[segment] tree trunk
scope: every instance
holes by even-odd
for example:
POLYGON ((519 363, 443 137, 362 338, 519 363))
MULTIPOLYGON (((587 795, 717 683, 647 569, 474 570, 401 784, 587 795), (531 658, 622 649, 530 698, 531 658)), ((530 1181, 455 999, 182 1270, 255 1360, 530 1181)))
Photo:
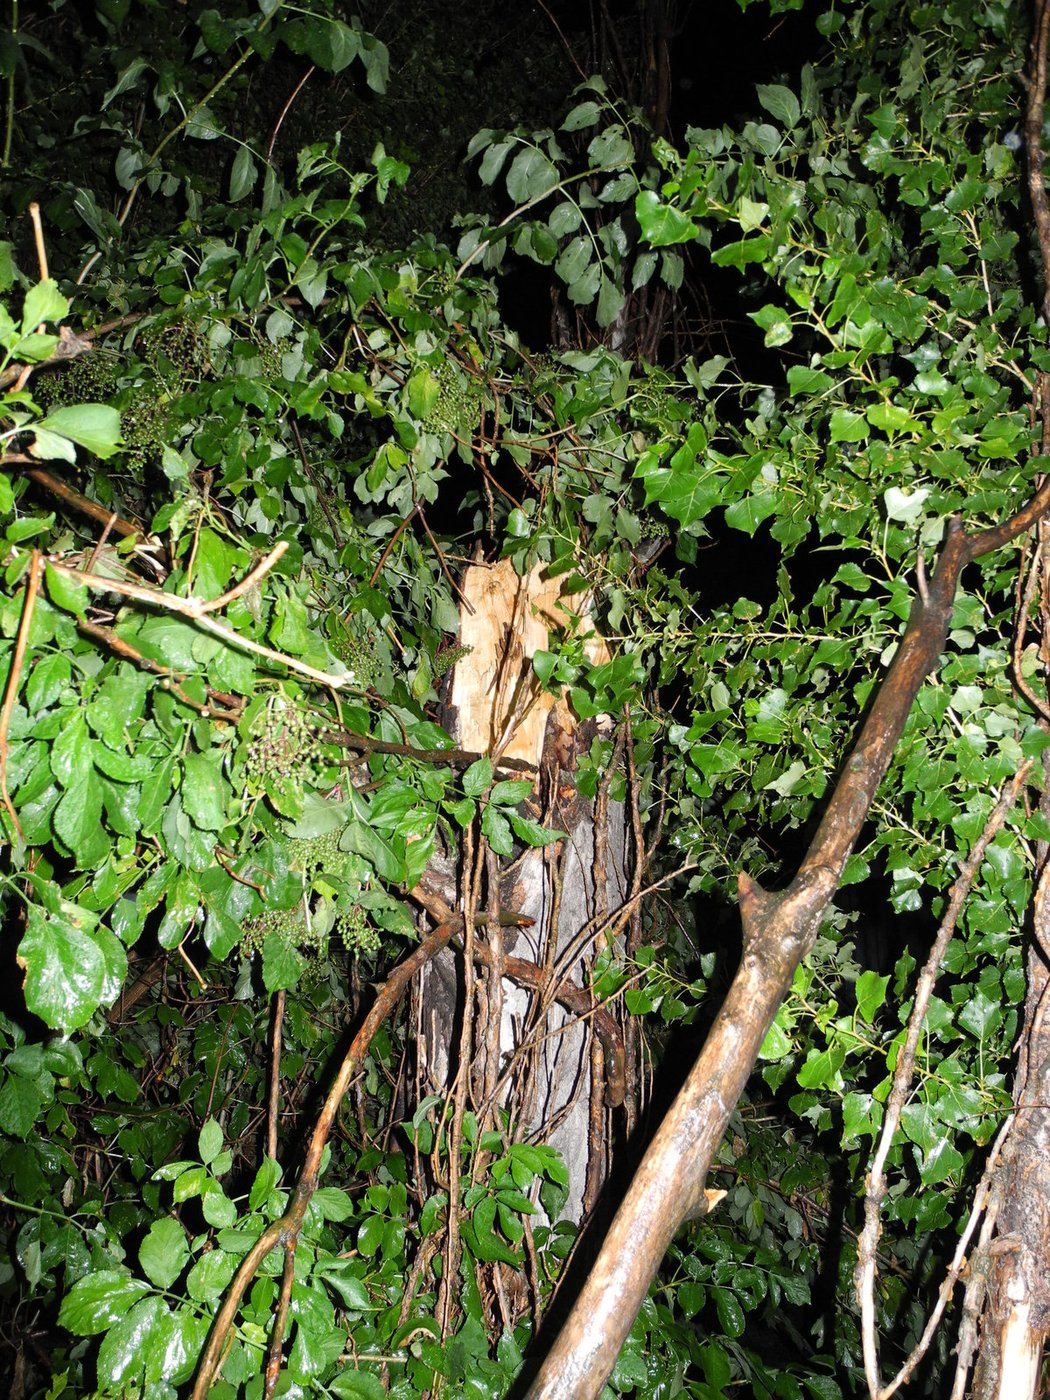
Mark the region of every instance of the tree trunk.
MULTIPOLYGON (((473 944, 478 973, 472 1019, 471 1103, 481 1120, 502 1108, 509 1116, 514 1137, 546 1142, 562 1154, 570 1176, 564 1215, 578 1223, 592 1207, 608 1168, 608 1113, 623 1100, 624 1068, 621 1030, 611 1011, 596 1008, 589 987, 596 958, 617 939, 617 913, 629 895, 623 803, 611 802, 606 788, 587 799, 576 788, 577 760, 608 721, 579 723, 564 699, 540 689, 530 663, 536 651, 550 649, 569 621, 557 580, 547 580, 539 567, 520 578, 507 560, 494 566, 470 565, 463 578, 460 644, 471 649, 455 666, 450 693, 451 726, 460 747, 494 756, 498 778, 522 776, 498 769, 499 760, 510 758, 534 765, 536 772, 528 816, 566 835, 543 848, 516 845, 513 856, 488 856, 477 895, 479 912, 473 944)), ((425 978, 422 996, 422 1050, 430 1093, 449 1094, 459 1065, 466 978, 462 950, 449 950, 436 959, 425 978)), ((470 869, 451 858, 443 878, 451 901, 462 910, 470 903, 470 869)), ((586 644, 592 662, 607 660, 603 645, 596 638, 586 644)))

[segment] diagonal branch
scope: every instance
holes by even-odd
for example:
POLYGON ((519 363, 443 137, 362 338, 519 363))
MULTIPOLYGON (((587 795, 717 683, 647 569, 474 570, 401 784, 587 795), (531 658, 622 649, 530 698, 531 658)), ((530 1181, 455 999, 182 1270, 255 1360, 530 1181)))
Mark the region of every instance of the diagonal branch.
POLYGON ((941 554, 927 589, 914 599, 906 630, 797 874, 785 891, 769 894, 742 872, 739 881, 744 951, 739 969, 693 1069, 645 1155, 569 1317, 527 1395, 527 1400, 594 1400, 605 1383, 673 1235, 684 1220, 708 1210, 703 1188, 715 1153, 795 971, 815 942, 822 920, 898 742, 919 689, 937 663, 946 641, 959 579, 967 564, 1016 538, 1050 509, 1050 478, 1023 508, 1001 526, 970 534, 956 518, 949 522, 941 554))

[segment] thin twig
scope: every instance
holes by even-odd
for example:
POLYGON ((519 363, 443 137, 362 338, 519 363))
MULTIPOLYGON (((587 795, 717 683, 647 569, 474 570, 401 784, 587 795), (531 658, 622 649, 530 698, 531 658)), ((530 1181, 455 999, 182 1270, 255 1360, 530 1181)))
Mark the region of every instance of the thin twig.
MULTIPOLYGON (((72 579, 100 592, 112 592, 187 618, 206 631, 220 638, 229 645, 259 656, 331 689, 358 686, 354 672, 346 671, 339 675, 323 672, 307 664, 246 637, 208 615, 213 608, 235 596, 243 589, 239 584, 220 600, 205 600, 165 593, 157 589, 83 572, 52 558, 48 562, 50 567, 72 579)), ((243 586, 247 586, 260 576, 261 564, 244 581, 243 586)), ((279 554, 276 550, 262 562, 268 567, 279 554)))
POLYGON ((277 1129, 280 1089, 280 1073, 282 1033, 285 1005, 285 989, 280 989, 274 997, 271 1036, 271 1058, 267 1121, 267 1155, 272 1161, 277 1161, 277 1129))
POLYGON ((278 134, 287 115, 305 84, 316 70, 316 65, 311 64, 298 82, 279 113, 266 152, 266 162, 270 165, 278 134))

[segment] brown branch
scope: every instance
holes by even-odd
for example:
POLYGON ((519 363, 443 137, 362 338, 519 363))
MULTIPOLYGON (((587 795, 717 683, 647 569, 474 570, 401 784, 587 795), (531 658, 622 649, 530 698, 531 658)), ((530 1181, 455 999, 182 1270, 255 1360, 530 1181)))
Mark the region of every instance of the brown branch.
POLYGON ((286 995, 284 989, 280 989, 274 998, 271 1027, 271 1054, 270 1077, 267 1111, 267 1155, 272 1161, 277 1161, 277 1133, 280 1092, 280 1074, 282 1035, 286 995))
POLYGON ((1029 90, 1025 125, 1028 189, 1042 261, 1044 292, 1044 316, 1050 299, 1050 213, 1043 171, 1044 161, 1042 134, 1046 92, 1048 32, 1050 28, 1050 0, 1037 0, 1030 51, 1029 90))
MULTIPOLYGON (((605 1053, 605 1081, 607 1102, 614 1108, 623 1103, 625 1082, 623 1041, 619 1026, 611 1013, 603 1005, 595 1005, 589 990, 564 979, 552 984, 548 971, 529 960, 505 954, 501 959, 504 976, 542 995, 545 1004, 552 1000, 558 1002, 577 1017, 589 1019, 605 1053)), ((487 968, 492 966, 496 955, 489 943, 475 940, 473 948, 474 957, 487 968)), ((519 926, 521 921, 508 914, 498 921, 503 926, 519 926)), ((478 923, 488 922, 484 916, 478 916, 478 923)))
POLYGON ((744 947, 740 967, 690 1075, 649 1147, 567 1321, 528 1393, 528 1400, 593 1400, 603 1387, 673 1235, 685 1218, 706 1211, 704 1184, 716 1150, 753 1067, 765 1035, 801 961, 813 946, 825 911, 887 769, 919 689, 937 663, 946 641, 959 578, 967 564, 1019 536, 1050 508, 1049 480, 1020 511, 1000 526, 970 535, 956 518, 949 522, 941 554, 926 594, 914 599, 906 630, 795 879, 782 893, 768 894, 744 873, 738 877, 744 947))
POLYGON ((12 713, 19 686, 31 622, 41 574, 41 555, 39 549, 34 549, 31 556, 22 612, 0 715, 0 796, 11 819, 14 831, 20 843, 24 844, 24 835, 10 796, 7 783, 7 768, 9 752, 8 738, 12 713))
POLYGON ((23 473, 57 498, 64 504, 124 537, 137 536, 146 541, 145 532, 133 523, 117 515, 106 507, 86 497, 60 480, 51 473, 41 468, 33 467, 23 473))
POLYGON ((441 950, 463 922, 434 896, 429 897, 428 907, 440 908, 446 917, 416 949, 397 966, 377 994, 375 1002, 351 1042, 326 1097, 309 1142, 299 1180, 286 1212, 263 1231, 236 1271, 202 1352, 191 1400, 204 1400, 219 1372, 225 1344, 244 1293, 265 1258, 275 1246, 294 1250, 310 1202, 318 1186, 321 1158, 341 1102, 350 1083, 380 1026, 393 1010, 418 971, 441 950))
MULTIPOLYGON (((218 701, 218 705, 197 701, 185 691, 181 683, 189 678, 186 674, 143 655, 129 642, 110 629, 85 619, 78 619, 78 630, 109 648, 116 654, 144 669, 163 678, 168 683, 164 688, 169 689, 184 704, 203 716, 236 724, 244 705, 227 707, 218 693, 208 690, 208 695, 218 701)), ((234 697, 223 697, 229 701, 234 697)))
MULTIPOLYGON (((324 742, 366 753, 384 753, 404 756, 431 763, 470 764, 485 756, 478 752, 455 747, 431 749, 416 748, 409 744, 384 741, 343 730, 336 731, 326 730, 322 736, 324 742)), ((492 761, 495 772, 501 769, 532 774, 537 772, 536 765, 525 760, 501 757, 492 761)))

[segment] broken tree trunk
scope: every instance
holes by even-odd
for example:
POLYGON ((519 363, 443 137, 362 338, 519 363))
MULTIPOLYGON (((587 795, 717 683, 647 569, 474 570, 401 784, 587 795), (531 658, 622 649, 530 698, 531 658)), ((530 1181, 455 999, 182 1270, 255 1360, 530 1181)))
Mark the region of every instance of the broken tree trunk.
POLYGON ((970 535, 957 519, 949 523, 940 558, 928 588, 922 575, 905 632, 796 877, 783 892, 771 895, 741 873, 739 883, 743 938, 742 962, 694 1067, 646 1153, 566 1323, 527 1394, 527 1400, 591 1400, 601 1391, 678 1225, 706 1209, 704 1185, 715 1152, 748 1079, 766 1033, 800 963, 813 946, 821 922, 923 682, 938 661, 948 633, 958 581, 967 564, 1017 537, 1050 510, 1050 477, 1023 509, 1003 525, 970 535))
MULTIPOLYGON (((575 786, 576 757, 589 748, 597 724, 579 722, 564 699, 540 689, 530 663, 537 650, 548 650, 573 617, 562 600, 560 579, 549 580, 539 567, 520 578, 507 559, 495 565, 471 564, 463 577, 460 644, 470 649, 454 668, 449 699, 450 727, 463 749, 530 764, 536 772, 529 816, 566 834, 551 846, 517 848, 513 858, 488 858, 472 952, 479 971, 476 994, 471 1097, 480 1118, 497 1107, 509 1112, 515 1136, 543 1141, 561 1151, 570 1176, 564 1215, 578 1223, 592 1206, 608 1167, 607 1110, 623 1101, 624 1059, 621 1030, 610 1009, 596 1008, 588 986, 595 959, 616 937, 617 912, 629 896, 624 804, 610 801, 607 790, 585 799, 575 786), (493 915, 513 916, 513 927, 496 925, 493 915)), ((429 1092, 449 1093, 458 1066, 456 1058, 466 985, 462 950, 443 953, 427 970, 422 996, 423 1043, 429 1092)), ((458 908, 466 908, 469 871, 461 866, 445 870, 447 897, 458 908)), ((592 663, 607 660, 603 645, 596 637, 586 643, 592 663)))

